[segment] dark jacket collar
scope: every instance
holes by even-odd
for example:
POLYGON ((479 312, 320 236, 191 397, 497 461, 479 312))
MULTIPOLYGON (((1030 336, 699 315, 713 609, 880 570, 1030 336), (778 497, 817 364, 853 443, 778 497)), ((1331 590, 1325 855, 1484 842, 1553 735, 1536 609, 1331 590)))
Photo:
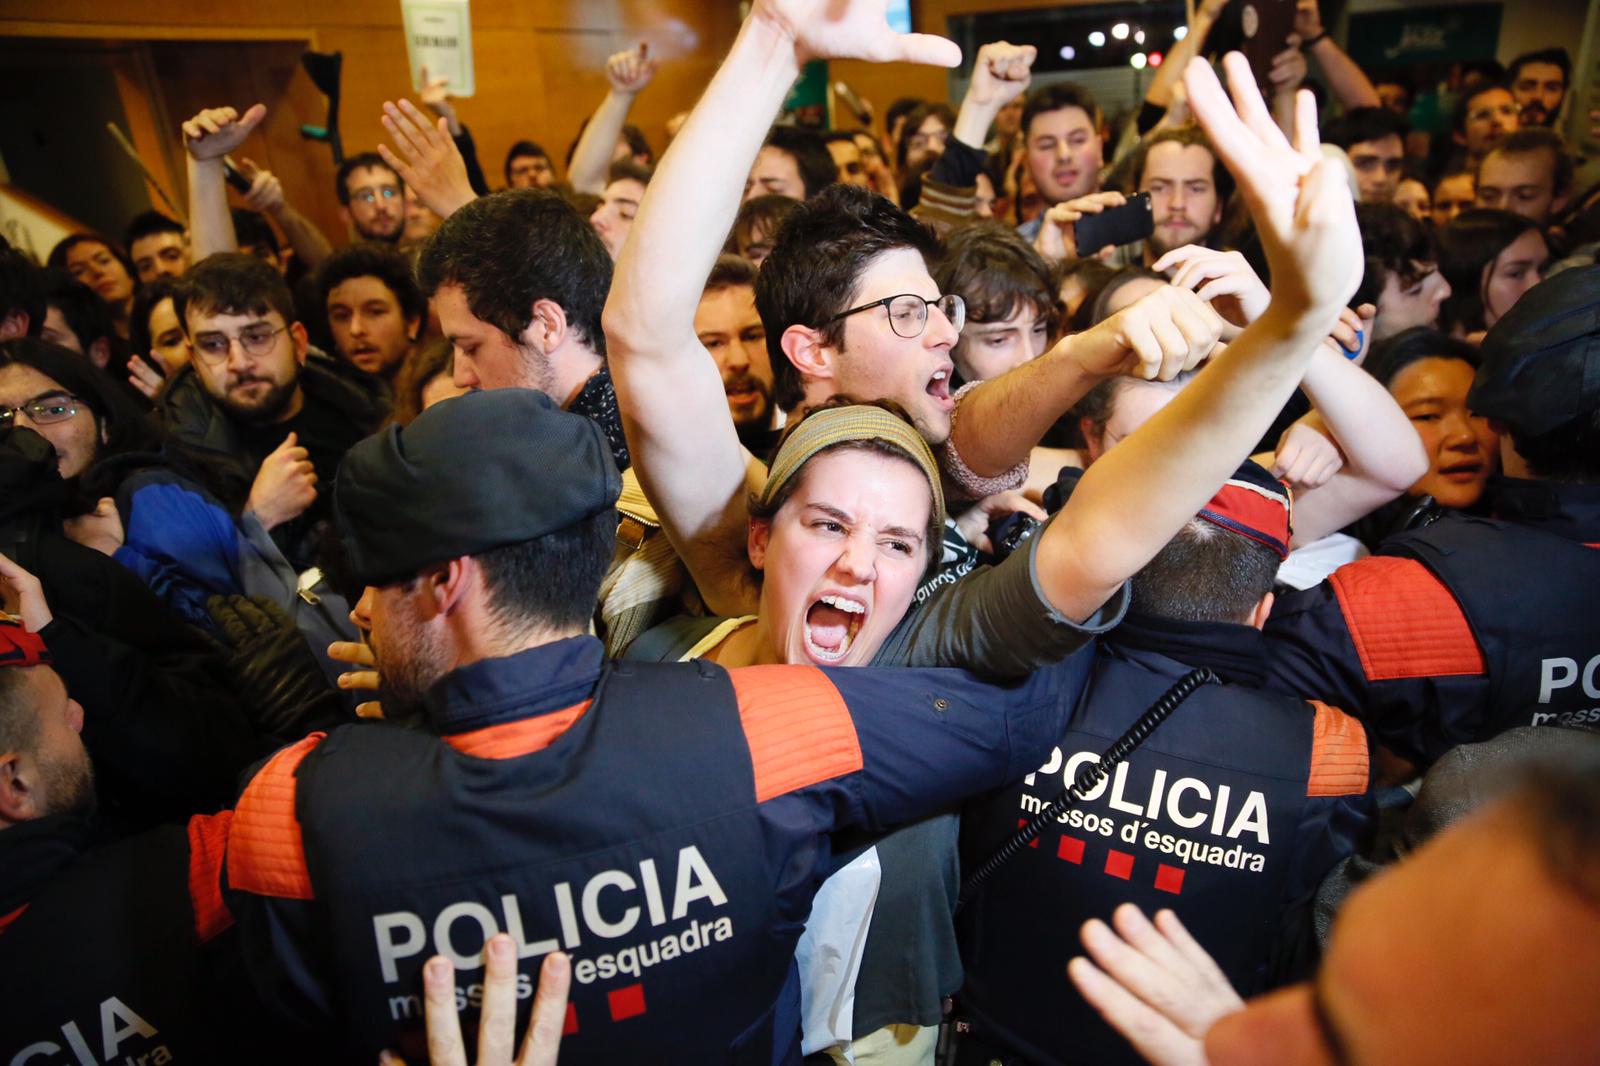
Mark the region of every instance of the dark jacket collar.
POLYGON ((1584 543, 1600 543, 1600 485, 1533 480, 1496 476, 1489 483, 1487 491, 1493 513, 1497 518, 1584 543))
POLYGON ((58 815, 25 822, 0 831, 0 917, 35 899, 45 884, 87 848, 92 837, 92 824, 86 819, 73 815, 58 815))
POLYGON ((1265 644, 1261 632, 1246 624, 1183 621, 1130 611, 1119 626, 1101 638, 1118 651, 1153 652, 1166 657, 1187 668, 1211 668, 1225 682, 1260 688, 1265 684, 1267 673, 1265 644))
POLYGON ((592 636, 578 636, 544 644, 510 656, 484 660, 459 668, 439 680, 425 696, 425 709, 430 728, 440 736, 459 733, 565 709, 591 697, 606 664, 602 642, 592 636))

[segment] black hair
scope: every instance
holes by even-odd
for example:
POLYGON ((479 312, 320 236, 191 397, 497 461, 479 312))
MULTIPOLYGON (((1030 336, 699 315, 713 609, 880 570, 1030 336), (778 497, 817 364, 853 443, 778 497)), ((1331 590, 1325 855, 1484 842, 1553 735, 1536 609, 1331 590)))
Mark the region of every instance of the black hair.
POLYGON ((1481 355, 1477 346, 1431 327, 1420 326, 1409 328, 1375 343, 1363 363, 1363 369, 1387 388, 1399 373, 1416 362, 1429 358, 1457 359, 1476 369, 1481 363, 1481 355))
POLYGON ((907 96, 895 99, 887 108, 884 115, 884 127, 886 132, 892 132, 897 120, 911 112, 926 102, 923 98, 907 96))
POLYGON ((612 281, 612 259, 591 225, 558 192, 538 189, 515 189, 478 198, 451 215, 421 249, 417 272, 423 292, 430 297, 444 284, 461 286, 472 314, 517 342, 532 320, 534 302, 549 299, 560 307, 577 339, 599 355, 606 353, 600 316, 612 281))
POLYGON ((836 129, 822 132, 820 136, 825 144, 840 142, 855 144, 855 136, 864 133, 871 137, 870 131, 859 129, 848 130, 836 129))
POLYGON ((1085 257, 1064 260, 1052 266, 1052 289, 1059 301, 1061 287, 1070 279, 1078 281, 1084 287, 1084 297, 1066 322, 1064 332, 1071 333, 1082 332, 1094 324, 1092 317, 1099 296, 1106 286, 1118 273, 1117 269, 1094 257, 1085 257))
POLYGON ((215 253, 195 264, 181 280, 174 297, 174 309, 186 335, 192 336, 186 313, 191 307, 204 313, 264 315, 270 311, 278 312, 287 326, 297 321, 292 295, 281 274, 269 264, 249 253, 215 253))
MULTIPOLYGON (((130 352, 147 358, 153 347, 153 336, 149 327, 149 319, 152 312, 163 300, 174 299, 174 310, 177 311, 175 298, 180 284, 178 279, 164 276, 140 286, 136 293, 130 317, 130 352)), ((159 371, 164 370, 158 362, 152 365, 159 371)))
POLYGON ((1403 117, 1385 107, 1369 106, 1352 108, 1326 126, 1321 133, 1322 143, 1334 145, 1348 152, 1355 144, 1373 142, 1392 136, 1400 138, 1403 144, 1410 127, 1403 117))
POLYGON ((1023 306, 1031 307, 1039 317, 1053 321, 1056 308, 1056 296, 1049 267, 1025 238, 1007 224, 986 220, 955 227, 946 239, 944 253, 932 275, 942 292, 959 294, 965 302, 967 322, 979 323, 1001 321, 1014 315, 1023 306))
POLYGON ((1451 293, 1440 308, 1440 329, 1468 334, 1486 328, 1484 300, 1485 270, 1504 249, 1528 231, 1541 231, 1537 221, 1507 211, 1484 208, 1473 208, 1462 212, 1439 232, 1439 270, 1451 287, 1451 293))
POLYGON ((587 626, 594 612, 600 586, 614 554, 617 514, 607 508, 571 526, 532 539, 479 552, 473 556, 482 572, 489 612, 504 625, 519 630, 530 628, 568 629, 587 626))
POLYGON ((1095 129, 1099 129, 1102 119, 1102 112, 1088 89, 1073 82, 1061 82, 1040 87, 1028 95, 1021 118, 1020 127, 1025 143, 1028 138, 1032 121, 1039 115, 1069 108, 1076 108, 1085 112, 1095 129))
POLYGON ((1281 560, 1275 552, 1257 541, 1229 531, 1209 521, 1197 518, 1191 520, 1131 580, 1131 611, 1150 616, 1193 622, 1244 623, 1265 595, 1272 591, 1281 560))
POLYGON ((645 165, 653 165, 655 161, 655 155, 651 146, 640 128, 632 124, 625 124, 622 130, 622 136, 628 145, 630 153, 634 157, 643 156, 645 165))
POLYGON ((1492 155, 1518 156, 1542 152, 1549 152, 1552 160, 1553 193, 1558 196, 1572 189, 1574 170, 1574 161, 1561 136, 1551 129, 1539 125, 1521 128, 1503 137, 1484 155, 1474 176, 1474 187, 1478 187, 1483 164, 1492 155))
POLYGON ((609 165, 607 175, 607 183, 628 180, 636 181, 645 186, 649 184, 653 176, 653 168, 648 165, 640 164, 630 158, 625 158, 614 161, 609 165))
POLYGON ((327 302, 332 290, 342 283, 353 278, 370 276, 378 279, 394 295, 404 319, 426 320, 427 300, 417 285, 409 257, 390 245, 371 242, 358 242, 335 252, 320 265, 316 277, 318 317, 326 319, 327 302))
POLYGON ((350 200, 350 192, 347 185, 348 176, 359 168, 381 168, 394 174, 397 186, 403 192, 405 187, 403 177, 377 153, 368 151, 349 157, 339 166, 336 175, 336 192, 340 205, 348 207, 350 200))
POLYGON ((733 254, 724 254, 717 257, 702 292, 709 293, 736 287, 753 287, 758 274, 756 265, 744 257, 733 254))
POLYGON ((735 247, 751 243, 751 239, 758 228, 763 230, 769 241, 774 241, 783 223, 799 209, 801 202, 782 194, 767 194, 748 199, 741 204, 737 212, 731 235, 735 247))
POLYGON ((503 168, 505 180, 509 184, 511 180, 512 165, 517 159, 526 157, 543 158, 550 164, 553 171, 553 161, 546 150, 538 143, 527 140, 518 140, 508 149, 503 168))
POLYGON ((183 225, 158 211, 150 210, 137 215, 129 222, 124 235, 124 245, 131 250, 134 243, 142 238, 156 234, 165 233, 184 234, 185 230, 183 225))
POLYGON ((0 248, 0 321, 19 312, 27 317, 27 335, 37 337, 42 329, 47 311, 42 270, 26 255, 13 247, 0 248))
POLYGON ((1516 452, 1526 463, 1535 477, 1552 481, 1586 483, 1600 483, 1600 405, 1595 405, 1577 417, 1541 434, 1532 435, 1511 425, 1505 426, 1516 452))
POLYGON ((838 170, 831 153, 820 136, 812 131, 790 126, 773 126, 763 145, 785 152, 794 159, 807 199, 814 196, 824 188, 838 181, 838 170))
POLYGON ((956 123, 956 113, 946 104, 938 102, 929 102, 920 105, 908 114, 895 148, 896 170, 904 171, 909 150, 910 141, 929 117, 936 117, 943 123, 948 134, 952 134, 956 123))
POLYGON ((1557 66, 1562 72, 1564 87, 1570 87, 1572 63, 1569 53, 1562 47, 1551 47, 1521 54, 1513 59, 1508 66, 1506 79, 1507 83, 1514 83, 1524 66, 1536 63, 1547 64, 1557 66))
POLYGON ((1438 257, 1431 228, 1391 203, 1357 203, 1356 215, 1363 246, 1365 267, 1362 281, 1348 306, 1355 307, 1363 303, 1377 304, 1378 298, 1391 275, 1398 276, 1403 285, 1412 285, 1430 272, 1438 257))
POLYGON ((281 250, 281 244, 276 231, 262 213, 247 208, 233 208, 232 216, 237 242, 240 246, 267 246, 275 253, 281 250))
POLYGON ((799 375, 781 347, 783 333, 793 324, 816 328, 827 345, 841 344, 845 322, 833 317, 848 308, 864 270, 882 253, 904 247, 918 251, 929 265, 936 264, 940 253, 938 241, 930 232, 889 201, 857 186, 835 184, 805 203, 781 225, 772 252, 763 265, 756 283, 756 305, 766 331, 766 342, 774 376, 773 400, 784 410, 796 408, 804 397, 799 375))
POLYGON ((127 355, 115 326, 109 306, 88 286, 74 279, 62 269, 46 270, 46 305, 58 309, 85 354, 95 342, 105 340, 111 350, 107 370, 113 373, 126 366, 127 355))

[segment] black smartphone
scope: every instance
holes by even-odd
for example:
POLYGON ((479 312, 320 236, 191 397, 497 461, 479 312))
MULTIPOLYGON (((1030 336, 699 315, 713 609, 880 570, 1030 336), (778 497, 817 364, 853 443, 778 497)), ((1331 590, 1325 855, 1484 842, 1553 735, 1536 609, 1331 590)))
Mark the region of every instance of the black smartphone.
POLYGON ((1241 50, 1247 59, 1257 82, 1265 94, 1271 91, 1270 75, 1273 59, 1288 47, 1288 38, 1293 30, 1297 4, 1295 0, 1237 0, 1240 4, 1240 16, 1241 50))
POLYGON ((223 167, 225 179, 229 184, 241 193, 248 193, 252 186, 252 180, 241 172, 228 158, 224 156, 223 167))
POLYGON ((1140 193, 1128 198, 1124 205, 1104 210, 1098 214, 1085 215, 1074 224, 1074 237, 1078 257, 1092 256, 1108 245, 1120 246, 1145 239, 1153 233, 1153 217, 1150 193, 1140 193))

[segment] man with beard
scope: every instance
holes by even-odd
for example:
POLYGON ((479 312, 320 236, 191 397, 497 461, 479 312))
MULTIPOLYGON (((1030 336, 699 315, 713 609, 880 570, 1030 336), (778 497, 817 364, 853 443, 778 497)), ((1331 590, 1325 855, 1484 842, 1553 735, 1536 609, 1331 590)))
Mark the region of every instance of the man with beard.
POLYGON ((354 239, 376 241, 393 244, 399 241, 405 229, 405 185, 399 174, 375 152, 367 152, 345 159, 336 176, 336 190, 341 206, 340 214, 347 224, 354 239))
POLYGON ((258 258, 238 253, 222 253, 207 258, 192 268, 175 298, 173 307, 193 346, 194 360, 175 375, 160 404, 167 424, 180 440, 210 455, 248 487, 245 515, 260 521, 298 572, 313 566, 326 509, 316 486, 330 483, 347 448, 376 428, 384 412, 359 372, 310 347, 305 328, 296 318, 292 297, 280 274, 258 258))
POLYGON ((1150 193, 1154 227, 1151 236, 1142 242, 1117 248, 1112 261, 1112 266, 1139 264, 1149 267, 1171 250, 1187 245, 1204 245, 1221 219, 1223 204, 1231 184, 1203 131, 1192 125, 1159 131, 1148 138, 1140 148, 1141 156, 1132 167, 1138 191, 1150 193))
POLYGON ((1512 95, 1521 109, 1520 120, 1523 126, 1553 126, 1560 114, 1570 80, 1571 60, 1565 48, 1554 47, 1520 55, 1511 62, 1508 69, 1508 79, 1512 95))
POLYGON ((772 370, 765 343, 766 332, 755 305, 754 285, 758 268, 751 262, 733 254, 719 257, 708 279, 694 318, 696 334, 719 367, 729 407, 740 442, 754 455, 766 455, 776 441, 777 410, 771 402, 772 370))

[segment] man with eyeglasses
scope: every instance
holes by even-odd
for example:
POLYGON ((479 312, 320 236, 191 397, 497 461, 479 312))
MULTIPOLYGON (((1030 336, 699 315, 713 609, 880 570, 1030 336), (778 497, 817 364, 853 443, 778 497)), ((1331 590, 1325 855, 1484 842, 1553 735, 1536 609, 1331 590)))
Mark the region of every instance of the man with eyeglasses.
POLYGON ((1486 154, 1505 136, 1518 130, 1521 125, 1521 109, 1509 88, 1503 83, 1486 81, 1464 93, 1456 113, 1454 125, 1454 139, 1464 150, 1466 161, 1473 170, 1486 154))
POLYGON ((355 238, 393 244, 399 241, 404 231, 405 221, 404 181, 376 152, 364 152, 346 159, 336 175, 336 190, 341 206, 341 215, 355 238))
POLYGON ((245 511, 263 525, 298 572, 314 566, 326 507, 320 487, 331 483, 346 449, 373 430, 384 414, 381 406, 357 378, 358 372, 310 347, 305 327, 296 319, 291 295, 281 276, 261 259, 239 253, 218 253, 193 266, 175 298, 175 311, 193 346, 194 361, 175 375, 160 404, 171 431, 187 444, 211 455, 248 490, 245 511))
POLYGON ((1409 129, 1404 119, 1384 107, 1353 108, 1329 126, 1324 135, 1324 141, 1338 146, 1346 152, 1356 175, 1360 203, 1387 203, 1392 201, 1398 186, 1405 154, 1404 138, 1409 129))

